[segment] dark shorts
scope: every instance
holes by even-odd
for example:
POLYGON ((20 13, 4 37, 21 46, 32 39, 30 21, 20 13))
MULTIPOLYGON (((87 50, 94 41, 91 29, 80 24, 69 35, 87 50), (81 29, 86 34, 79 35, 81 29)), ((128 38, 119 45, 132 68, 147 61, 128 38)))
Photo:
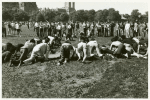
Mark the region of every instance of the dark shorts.
POLYGON ((20 29, 16 29, 17 33, 18 32, 22 31, 20 29))

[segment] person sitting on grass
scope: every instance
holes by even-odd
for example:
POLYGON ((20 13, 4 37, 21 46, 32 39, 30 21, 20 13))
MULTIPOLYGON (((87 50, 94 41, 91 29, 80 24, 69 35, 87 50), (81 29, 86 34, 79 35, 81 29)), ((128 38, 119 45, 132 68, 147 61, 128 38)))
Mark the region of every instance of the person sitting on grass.
POLYGON ((61 54, 61 58, 58 64, 56 65, 61 65, 62 63, 66 63, 71 59, 70 54, 70 53, 72 49, 74 53, 74 49, 69 40, 66 40, 62 45, 60 49, 61 54))
POLYGON ((49 44, 48 46, 49 40, 50 39, 46 37, 44 40, 44 43, 41 43, 35 46, 32 51, 30 58, 27 59, 23 61, 25 64, 25 65, 31 62, 34 63, 35 61, 39 61, 43 62, 45 59, 45 61, 48 60, 48 56, 50 49, 49 44))
POLYGON ((20 55, 19 59, 14 59, 10 61, 9 68, 11 65, 12 64, 16 65, 17 63, 19 68, 23 63, 24 60, 27 59, 28 54, 32 51, 34 46, 35 46, 35 41, 36 40, 32 39, 31 40, 26 42, 24 45, 24 46, 21 47, 20 51, 21 55, 20 55))

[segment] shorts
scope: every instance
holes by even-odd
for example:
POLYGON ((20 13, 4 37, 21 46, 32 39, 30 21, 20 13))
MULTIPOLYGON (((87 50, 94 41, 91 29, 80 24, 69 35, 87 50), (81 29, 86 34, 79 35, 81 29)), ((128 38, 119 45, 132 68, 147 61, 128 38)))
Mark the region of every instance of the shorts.
POLYGON ((15 29, 18 31, 16 32, 20 32, 22 30, 18 29, 15 29))

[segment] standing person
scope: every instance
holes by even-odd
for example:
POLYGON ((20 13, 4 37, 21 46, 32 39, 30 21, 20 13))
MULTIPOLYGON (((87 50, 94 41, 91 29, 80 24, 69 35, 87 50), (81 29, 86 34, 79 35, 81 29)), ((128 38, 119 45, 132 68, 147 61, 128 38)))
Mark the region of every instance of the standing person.
POLYGON ((68 31, 68 32, 66 36, 66 40, 69 40, 67 39, 72 40, 73 40, 72 33, 72 28, 70 23, 69 22, 67 27, 68 31))
POLYGON ((47 25, 45 21, 43 24, 43 37, 47 36, 47 25))
POLYGON ((97 25, 98 35, 99 38, 102 34, 101 33, 101 24, 99 22, 97 25))
POLYGON ((15 36, 15 24, 13 20, 11 23, 11 28, 12 32, 11 30, 13 36, 14 34, 15 36))
POLYGON ((15 28, 16 26, 16 29, 18 37, 20 36, 21 38, 21 33, 20 35, 21 29, 20 30, 21 26, 17 21, 15 28))
POLYGON ((41 43, 35 46, 32 51, 30 58, 27 59, 23 61, 26 65, 27 64, 31 62, 35 62, 33 61, 40 59, 42 63, 44 60, 48 60, 48 56, 50 49, 49 44, 48 46, 49 38, 47 37, 44 39, 45 43, 41 43))
POLYGON ((78 35, 79 31, 79 22, 76 22, 76 34, 78 37, 79 33, 78 35))
POLYGON ((56 22, 52 22, 51 25, 51 36, 54 36, 55 34, 55 24, 54 23, 56 22))
POLYGON ((83 22, 82 26, 83 28, 84 34, 86 37, 87 33, 87 29, 86 22, 83 22))
POLYGON ((116 22, 115 31, 116 35, 114 36, 120 36, 120 34, 119 30, 120 26, 119 26, 118 22, 116 22))
POLYGON ((70 42, 68 40, 66 41, 62 44, 62 45, 60 49, 61 54, 61 58, 58 64, 56 65, 61 65, 62 63, 66 63, 71 59, 70 54, 72 49, 74 53, 74 49, 70 42))
POLYGON ((115 24, 113 21, 111 24, 111 36, 114 36, 114 32, 115 24))
POLYGON ((94 36, 94 31, 95 33, 94 29, 95 31, 95 23, 93 21, 90 27, 91 29, 91 35, 94 36))
POLYGON ((30 30, 29 27, 29 23, 31 22, 27 21, 27 26, 28 30, 30 30))
POLYGON ((130 31, 129 33, 130 27, 130 23, 127 21, 125 25, 125 34, 126 38, 130 38, 130 31))
POLYGON ((36 31, 37 37, 39 37, 39 23, 36 21, 34 26, 36 31))
POLYGON ((75 30, 75 24, 72 20, 71 25, 72 29, 72 33, 73 37, 76 37, 75 30))
POLYGON ((39 27, 40 32, 39 36, 42 38, 44 33, 43 32, 43 24, 41 20, 39 27))
POLYGON ((107 26, 108 36, 111 36, 110 31, 110 23, 107 23, 107 26))
POLYGON ((143 26, 143 32, 142 30, 143 34, 143 38, 145 38, 147 34, 146 29, 147 31, 147 25, 144 21, 143 26))
POLYGON ((66 36, 66 23, 63 23, 62 26, 62 36, 66 36))
POLYGON ((124 27, 122 21, 120 24, 120 35, 124 35, 124 27))
POLYGON ((6 38, 6 27, 4 22, 2 22, 2 37, 4 35, 6 38))
POLYGON ((104 36, 104 23, 102 23, 101 26, 101 35, 104 36))
POLYGON ((51 26, 50 22, 47 22, 47 36, 51 36, 51 26))
POLYGON ((10 35, 11 35, 11 24, 12 23, 8 22, 8 29, 7 34, 10 35))
POLYGON ((59 21, 56 27, 56 28, 58 35, 56 36, 60 36, 58 37, 62 38, 61 29, 62 31, 61 23, 59 21))
POLYGON ((134 27, 134 23, 132 21, 130 24, 130 37, 133 37, 134 27))
POLYGON ((138 35, 138 25, 137 20, 134 24, 134 28, 133 37, 137 37, 138 35))

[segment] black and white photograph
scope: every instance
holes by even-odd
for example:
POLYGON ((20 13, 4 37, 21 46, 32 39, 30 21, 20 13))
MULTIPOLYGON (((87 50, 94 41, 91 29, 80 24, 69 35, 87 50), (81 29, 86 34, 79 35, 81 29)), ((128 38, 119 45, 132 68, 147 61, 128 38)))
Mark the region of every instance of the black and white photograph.
POLYGON ((113 0, 99 1, 91 0, 93 1, 72 1, 58 0, 54 1, 48 0, 39 1, 41 0, 30 1, 22 0, 18 2, 11 0, 1 1, 2 22, 1 20, 2 26, 1 42, 2 47, 1 70, 2 70, 1 81, 2 99, 9 98, 50 98, 75 98, 107 99, 111 98, 116 99, 135 99, 139 98, 148 99, 148 34, 149 28, 148 17, 148 0, 135 1, 123 0, 117 1, 113 0))

